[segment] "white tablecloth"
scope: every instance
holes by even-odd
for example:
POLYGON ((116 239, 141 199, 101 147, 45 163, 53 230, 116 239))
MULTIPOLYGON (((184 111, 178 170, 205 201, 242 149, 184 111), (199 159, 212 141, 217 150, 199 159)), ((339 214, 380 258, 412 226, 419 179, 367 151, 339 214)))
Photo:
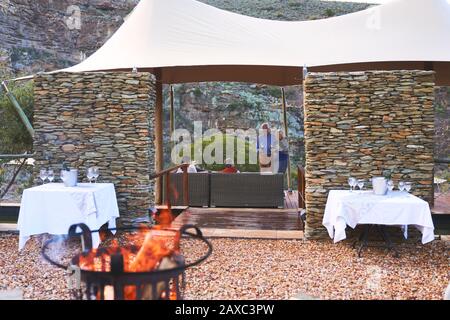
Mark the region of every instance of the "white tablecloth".
POLYGON ((332 190, 329 192, 322 224, 327 228, 330 237, 333 238, 335 243, 346 238, 345 229, 347 225, 354 229, 359 224, 372 224, 401 226, 404 230, 405 237, 407 237, 407 225, 414 225, 422 234, 422 243, 424 244, 434 240, 434 227, 430 209, 427 202, 409 193, 397 191, 393 191, 384 196, 376 195, 371 191, 355 191, 351 192, 347 190, 332 190))
MULTIPOLYGON (((22 197, 18 221, 19 237, 19 250, 23 248, 26 242, 31 235, 46 233, 57 235, 62 235, 67 234, 69 227, 73 224, 84 223, 92 230, 96 230, 108 221, 110 229, 116 227, 115 220, 119 216, 119 212, 113 183, 80 183, 75 187, 66 187, 61 183, 48 183, 43 185, 24 190, 22 197)), ((98 247, 100 240, 99 233, 92 233, 93 246, 98 247)))

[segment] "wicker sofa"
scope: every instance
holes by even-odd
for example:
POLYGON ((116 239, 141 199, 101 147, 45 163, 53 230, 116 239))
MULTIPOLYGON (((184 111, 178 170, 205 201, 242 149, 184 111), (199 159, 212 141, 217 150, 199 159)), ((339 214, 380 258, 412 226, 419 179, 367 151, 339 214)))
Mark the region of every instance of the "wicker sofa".
POLYGON ((210 207, 251 207, 255 208, 262 207, 282 208, 284 205, 283 174, 271 174, 249 173, 228 174, 212 173, 210 182, 211 186, 210 203, 210 207))
MULTIPOLYGON (((209 207, 210 187, 210 180, 209 173, 205 172, 201 172, 197 173, 189 173, 189 206, 196 207, 209 207)), ((184 205, 183 201, 184 197, 183 192, 183 174, 179 173, 170 173, 171 196, 170 194, 171 205, 176 206, 180 206, 184 205)), ((166 202, 167 196, 164 191, 163 197, 163 201, 166 202)), ((163 190, 166 190, 165 186, 166 182, 164 177, 163 184, 163 190)))
MULTIPOLYGON (((189 173, 189 206, 196 207, 234 207, 265 208, 283 208, 284 204, 284 194, 283 190, 284 182, 284 174, 240 173, 236 174, 210 173, 203 172, 199 173, 189 173)), ((170 178, 171 182, 171 204, 175 206, 183 204, 182 174, 173 173, 170 178)), ((164 194, 163 199, 165 200, 167 195, 164 194)))

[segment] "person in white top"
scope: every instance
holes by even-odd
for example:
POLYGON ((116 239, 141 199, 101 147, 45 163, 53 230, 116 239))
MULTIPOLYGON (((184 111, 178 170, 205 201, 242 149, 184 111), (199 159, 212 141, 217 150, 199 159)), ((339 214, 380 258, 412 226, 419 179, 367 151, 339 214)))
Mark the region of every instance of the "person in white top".
MULTIPOLYGON (((198 171, 196 166, 196 162, 191 160, 189 156, 184 156, 182 159, 181 163, 184 164, 190 163, 187 169, 188 174, 189 173, 197 173, 198 171)), ((178 168, 176 172, 177 173, 181 173, 184 171, 180 168, 178 168)))
POLYGON ((272 146, 272 137, 270 127, 268 123, 263 123, 260 128, 260 130, 257 142, 257 148, 259 161, 260 171, 262 173, 272 173, 272 154, 271 150, 272 146))

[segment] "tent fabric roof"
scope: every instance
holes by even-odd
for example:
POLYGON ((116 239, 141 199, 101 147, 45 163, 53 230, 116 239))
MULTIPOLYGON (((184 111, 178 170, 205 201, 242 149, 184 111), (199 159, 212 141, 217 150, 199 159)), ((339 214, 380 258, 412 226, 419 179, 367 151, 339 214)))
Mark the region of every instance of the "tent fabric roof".
POLYGON ((318 71, 405 69, 434 69, 437 73, 437 83, 450 85, 450 0, 394 0, 389 3, 347 15, 312 21, 292 22, 259 19, 229 12, 192 0, 141 0, 123 24, 103 46, 81 63, 61 71, 75 72, 90 71, 129 70, 135 67, 139 70, 156 71, 164 83, 177 83, 199 81, 245 81, 284 85, 301 83, 302 75, 301 68, 305 65, 311 70, 318 71))

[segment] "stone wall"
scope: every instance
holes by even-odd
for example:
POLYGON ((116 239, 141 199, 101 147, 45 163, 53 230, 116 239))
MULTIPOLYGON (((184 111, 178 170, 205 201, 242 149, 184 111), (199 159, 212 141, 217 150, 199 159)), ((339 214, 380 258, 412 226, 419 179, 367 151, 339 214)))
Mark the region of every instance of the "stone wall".
POLYGON ((144 214, 153 201, 153 184, 149 179, 149 173, 154 171, 154 129, 153 118, 155 99, 154 76, 148 73, 58 73, 49 75, 42 74, 35 77, 35 102, 34 125, 36 132, 34 143, 34 149, 36 153, 36 175, 41 168, 53 168, 58 175, 64 160, 72 167, 79 169, 79 180, 86 181, 86 168, 94 165, 100 168, 100 182, 113 182, 115 186, 121 214, 124 218, 123 222, 137 215, 144 214))
POLYGON ((373 72, 327 73, 310 73, 305 81, 304 89, 306 168, 306 202, 307 218, 305 234, 308 238, 321 238, 327 236, 322 224, 322 220, 327 196, 330 189, 348 188, 347 180, 350 175, 359 178, 369 179, 374 176, 383 175, 383 171, 390 170, 397 186, 398 180, 413 181, 412 193, 428 201, 432 200, 434 114, 433 106, 434 96, 434 71, 375 71, 373 72))

